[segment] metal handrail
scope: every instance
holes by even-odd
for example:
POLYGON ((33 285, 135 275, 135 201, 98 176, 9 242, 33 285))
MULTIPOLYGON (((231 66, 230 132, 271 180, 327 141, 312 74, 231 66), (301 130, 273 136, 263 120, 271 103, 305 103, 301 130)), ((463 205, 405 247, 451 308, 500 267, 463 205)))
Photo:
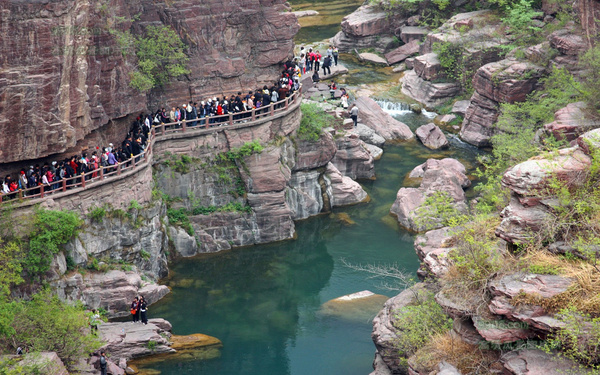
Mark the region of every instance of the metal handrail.
POLYGON ((24 203, 36 198, 59 197, 70 195, 83 191, 91 185, 95 185, 111 176, 123 176, 135 173, 152 163, 153 145, 158 138, 172 133, 193 131, 199 133, 218 127, 230 125, 237 125, 243 127, 248 127, 265 122, 266 118, 272 117, 291 108, 301 100, 301 89, 296 91, 290 96, 261 108, 218 116, 212 116, 190 120, 188 122, 205 122, 201 126, 189 127, 185 120, 157 125, 153 125, 149 141, 144 151, 112 166, 100 167, 98 169, 60 180, 51 182, 46 185, 40 183, 37 187, 22 189, 8 193, 0 193, 0 205, 8 200, 24 203), (173 126, 177 127, 172 129, 168 128, 173 126))

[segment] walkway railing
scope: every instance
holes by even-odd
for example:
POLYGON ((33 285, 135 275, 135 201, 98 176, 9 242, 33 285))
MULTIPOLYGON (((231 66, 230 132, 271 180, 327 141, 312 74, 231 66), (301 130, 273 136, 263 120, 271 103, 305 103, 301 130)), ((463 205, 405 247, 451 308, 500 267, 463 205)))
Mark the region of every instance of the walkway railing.
POLYGON ((273 117, 287 111, 298 107, 302 99, 301 90, 294 92, 291 96, 261 108, 219 116, 212 116, 157 125, 153 125, 149 140, 144 151, 124 161, 118 163, 113 166, 99 167, 98 169, 75 176, 52 182, 46 185, 42 184, 35 187, 23 189, 5 194, 0 194, 0 204, 9 201, 15 201, 23 203, 36 199, 41 199, 50 197, 57 198, 78 193, 92 186, 100 185, 108 178, 112 177, 111 181, 116 181, 136 173, 152 164, 154 143, 167 135, 177 133, 201 134, 209 132, 225 130, 228 126, 237 125, 236 129, 254 126, 267 121, 273 117), (196 121, 196 126, 189 126, 196 121))

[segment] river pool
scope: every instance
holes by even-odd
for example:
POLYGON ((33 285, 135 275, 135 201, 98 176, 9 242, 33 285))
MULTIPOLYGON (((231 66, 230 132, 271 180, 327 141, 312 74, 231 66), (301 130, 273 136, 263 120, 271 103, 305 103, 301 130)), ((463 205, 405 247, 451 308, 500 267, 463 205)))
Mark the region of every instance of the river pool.
MULTIPOLYGON (((255 246, 179 260, 170 266, 170 277, 163 281, 173 292, 149 309, 149 317, 163 317, 173 323, 173 333, 181 335, 201 333, 217 337, 224 343, 219 357, 202 360, 182 360, 165 357, 160 361, 140 366, 164 375, 197 374, 242 375, 366 375, 371 372, 375 348, 371 340, 372 319, 382 305, 374 306, 361 313, 343 317, 323 313, 322 306, 327 301, 348 294, 367 290, 390 297, 398 293, 383 286, 385 281, 345 265, 397 265, 415 277, 419 263, 413 247, 414 235, 400 228, 389 210, 400 187, 405 186, 405 176, 416 166, 429 158, 453 157, 462 161, 472 172, 474 160, 479 151, 449 134, 451 146, 447 151, 430 151, 415 140, 397 145, 386 145, 381 159, 375 163, 377 180, 360 182, 371 198, 371 202, 337 209, 333 213, 321 215, 296 223, 297 239, 266 245, 255 246)), ((385 110, 414 129, 431 121, 435 114, 427 112, 419 114, 411 112, 396 89, 398 75, 391 75, 391 68, 376 68, 363 65, 348 57, 350 74, 339 81, 352 86, 367 84, 385 94, 375 96, 389 100, 378 102, 385 110)), ((303 26, 296 39, 297 43, 315 42, 332 36, 338 31, 341 18, 358 7, 362 1, 324 1, 290 1, 295 10, 315 9, 321 12, 320 16, 301 19, 303 26)))

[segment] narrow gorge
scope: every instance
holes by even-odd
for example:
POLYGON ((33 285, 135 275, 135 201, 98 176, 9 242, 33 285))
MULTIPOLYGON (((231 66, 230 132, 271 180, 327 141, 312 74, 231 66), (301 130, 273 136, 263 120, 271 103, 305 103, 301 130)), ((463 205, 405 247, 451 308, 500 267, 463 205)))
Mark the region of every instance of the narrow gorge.
POLYGON ((1 5, 0 170, 5 177, 0 198, 0 373, 100 374, 106 352, 108 374, 346 374, 350 375, 597 374, 598 302, 597 160, 600 86, 599 2, 582 0, 563 5, 553 1, 370 0, 366 1, 260 0, 226 1, 90 0, 28 1, 6 0, 1 5), (125 153, 117 164, 90 169, 59 180, 11 190, 9 180, 75 160, 77 164, 106 147, 124 149, 131 134, 135 143, 147 113, 153 114, 140 153, 125 153), (318 82, 302 69, 309 49, 327 55, 335 45, 336 66, 318 82), (131 323, 132 299, 144 296, 149 324, 131 323), (229 104, 230 112, 199 115, 205 103, 229 104), (234 96, 255 98, 255 108, 235 109, 234 96), (284 94, 261 109, 263 89, 284 94), (346 99, 359 110, 357 127, 343 104, 346 99), (169 119, 169 108, 183 108, 183 119, 169 119), (192 105, 199 118, 185 117, 192 105))

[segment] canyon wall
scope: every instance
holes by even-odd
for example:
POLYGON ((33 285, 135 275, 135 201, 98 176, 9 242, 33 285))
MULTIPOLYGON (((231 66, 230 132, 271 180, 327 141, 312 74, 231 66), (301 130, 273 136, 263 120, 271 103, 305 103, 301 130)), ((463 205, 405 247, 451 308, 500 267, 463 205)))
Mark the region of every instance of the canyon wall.
POLYGON ((20 1, 0 1, 0 67, 0 171, 20 167, 19 161, 61 156, 66 153, 76 153, 85 148, 120 142, 128 129, 130 117, 158 105, 177 105, 206 96, 252 89, 258 84, 270 82, 279 75, 279 64, 292 54, 293 38, 299 27, 296 19, 283 0, 202 1, 112 0, 107 2, 94 0, 20 1), (153 90, 146 96, 129 87, 129 75, 134 69, 135 57, 123 55, 118 39, 118 32, 130 31, 139 36, 149 24, 172 26, 186 44, 191 73, 163 88, 153 90))

